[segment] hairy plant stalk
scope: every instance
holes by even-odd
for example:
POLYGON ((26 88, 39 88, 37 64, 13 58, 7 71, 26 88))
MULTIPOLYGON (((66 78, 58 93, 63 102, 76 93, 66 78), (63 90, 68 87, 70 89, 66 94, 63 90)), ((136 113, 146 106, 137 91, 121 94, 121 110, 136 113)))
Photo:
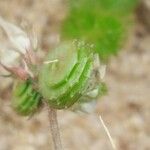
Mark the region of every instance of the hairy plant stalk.
POLYGON ((50 125, 51 133, 54 145, 54 149, 57 150, 62 150, 63 149, 62 146, 61 141, 59 128, 57 118, 57 110, 50 107, 48 107, 48 114, 50 125))

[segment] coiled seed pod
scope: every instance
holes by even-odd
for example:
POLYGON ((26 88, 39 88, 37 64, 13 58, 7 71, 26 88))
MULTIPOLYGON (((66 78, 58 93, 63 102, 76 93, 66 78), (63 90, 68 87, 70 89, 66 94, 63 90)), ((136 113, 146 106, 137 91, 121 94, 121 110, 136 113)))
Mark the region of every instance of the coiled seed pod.
POLYGON ((39 83, 40 91, 45 99, 47 99, 48 102, 51 107, 58 109, 62 109, 67 108, 74 104, 84 93, 91 75, 93 67, 93 55, 91 51, 89 46, 81 45, 84 43, 65 43, 60 46, 53 51, 49 53, 47 57, 45 62, 50 62, 42 66, 39 78, 39 83), (58 60, 56 61, 54 63, 54 60, 58 60))
POLYGON ((12 105, 16 112, 24 116, 30 115, 34 113, 37 109, 38 108, 41 101, 41 97, 42 98, 40 94, 34 89, 33 88, 32 82, 29 80, 25 81, 17 81, 14 86, 13 92, 12 105))

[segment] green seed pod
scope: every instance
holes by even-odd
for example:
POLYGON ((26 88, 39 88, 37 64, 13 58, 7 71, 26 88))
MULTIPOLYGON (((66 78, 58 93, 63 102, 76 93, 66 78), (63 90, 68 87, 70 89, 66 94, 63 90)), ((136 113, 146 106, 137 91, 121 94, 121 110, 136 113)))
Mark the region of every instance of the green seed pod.
POLYGON ((86 87, 91 75, 93 67, 93 55, 90 50, 90 46, 86 46, 82 43, 65 43, 60 46, 53 51, 50 52, 47 57, 45 62, 47 62, 42 66, 41 71, 39 77, 39 83, 40 91, 45 99, 46 99, 51 107, 58 109, 62 109, 67 108, 73 105, 84 93, 86 87))
POLYGON ((24 116, 30 115, 34 113, 37 109, 41 101, 41 96, 37 91, 33 89, 32 82, 29 80, 25 81, 17 81, 14 86, 13 93, 12 105, 13 107, 16 111, 18 113, 24 116))

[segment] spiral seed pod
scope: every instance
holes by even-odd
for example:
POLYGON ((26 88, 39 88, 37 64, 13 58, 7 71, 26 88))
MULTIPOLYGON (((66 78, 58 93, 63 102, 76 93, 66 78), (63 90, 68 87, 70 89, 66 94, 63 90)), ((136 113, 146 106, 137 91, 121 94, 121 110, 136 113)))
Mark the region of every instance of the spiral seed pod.
POLYGON ((37 91, 33 89, 32 82, 29 80, 25 81, 17 81, 14 87, 13 92, 12 105, 16 112, 24 116, 27 116, 32 114, 36 111, 39 106, 42 97, 41 96, 37 91))
POLYGON ((39 81, 40 91, 45 99, 47 99, 48 102, 51 107, 58 109, 62 109, 67 108, 74 104, 84 93, 91 75, 93 67, 93 55, 91 51, 90 50, 90 46, 86 46, 82 43, 67 43, 63 44, 57 48, 53 51, 49 53, 46 59, 46 63, 42 66, 41 71, 39 78, 39 81))

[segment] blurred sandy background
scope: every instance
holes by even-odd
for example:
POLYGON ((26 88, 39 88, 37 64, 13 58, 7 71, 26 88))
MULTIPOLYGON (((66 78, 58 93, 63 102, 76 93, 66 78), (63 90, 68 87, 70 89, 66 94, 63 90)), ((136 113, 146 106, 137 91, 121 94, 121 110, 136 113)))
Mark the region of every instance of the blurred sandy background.
MULTIPOLYGON (((94 113, 89 115, 87 114, 78 114, 68 111, 59 111, 59 119, 61 134, 64 150, 111 150, 112 148, 105 132, 99 120, 99 115, 102 116, 117 146, 118 150, 150 150, 150 29, 150 23, 147 21, 150 16, 150 5, 145 8, 140 7, 139 12, 135 14, 135 24, 131 30, 129 37, 123 49, 117 57, 111 59, 107 67, 107 73, 105 79, 109 89, 109 93, 99 101, 96 109, 94 113)), ((50 137, 49 124, 46 110, 44 110, 30 119, 18 116, 11 108, 9 99, 10 95, 10 92, 8 88, 3 88, 6 81, 1 78, 0 83, 0 150, 52 150, 52 142, 50 142, 50 137)), ((46 50, 52 48, 58 41, 60 25, 67 11, 63 0, 0 0, 0 15, 6 19, 18 25, 27 24, 29 28, 34 25, 34 27, 38 37, 40 47, 46 50)))

